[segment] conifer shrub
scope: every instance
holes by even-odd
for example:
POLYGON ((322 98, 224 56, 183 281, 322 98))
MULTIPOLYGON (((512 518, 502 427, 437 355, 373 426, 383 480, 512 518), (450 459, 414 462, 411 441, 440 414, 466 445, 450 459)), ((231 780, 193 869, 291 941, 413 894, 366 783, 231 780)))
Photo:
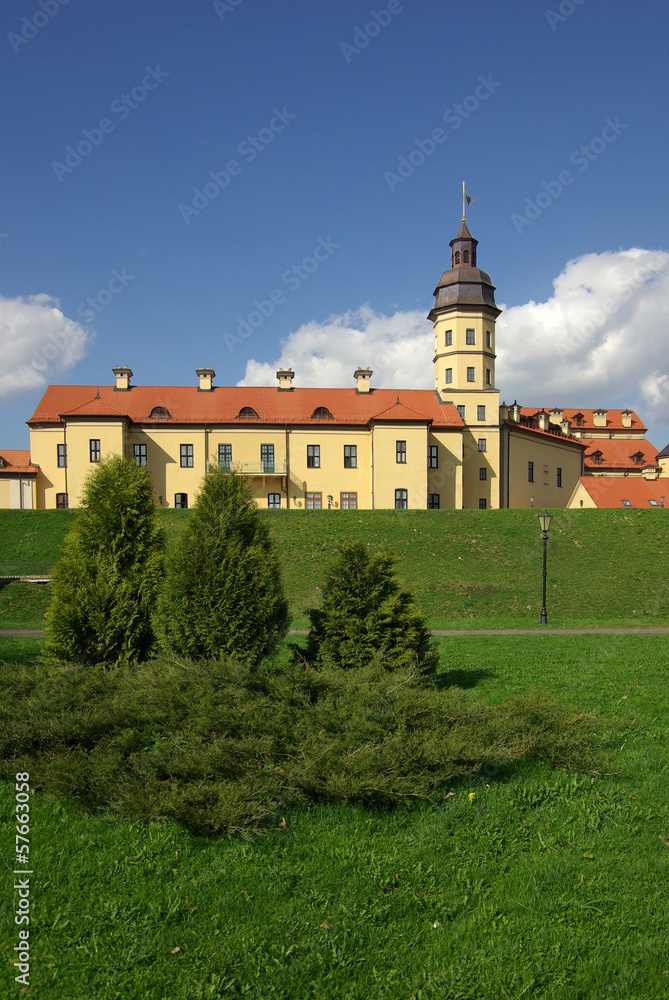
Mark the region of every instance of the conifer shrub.
POLYGON ((362 540, 339 544, 337 554, 326 574, 321 608, 308 610, 311 626, 308 637, 306 657, 310 662, 335 665, 342 668, 362 667, 373 661, 390 670, 419 666, 425 668, 433 666, 436 658, 424 616, 416 609, 411 594, 401 589, 394 573, 397 558, 386 550, 371 555, 362 540))
POLYGON ((288 607, 283 588, 278 557, 274 549, 268 528, 253 499, 246 477, 212 466, 207 473, 185 528, 168 558, 165 582, 159 602, 156 624, 164 649, 171 654, 193 658, 218 659, 228 655, 254 666, 272 651, 286 634, 289 622, 288 607))
POLYGON ((157 524, 152 485, 146 470, 114 454, 100 462, 87 478, 83 488, 80 513, 64 543, 65 554, 53 571, 53 596, 46 615, 46 643, 42 654, 46 659, 90 665, 100 663, 112 664, 145 659, 152 650, 154 639, 151 621, 162 573, 163 553, 163 536, 157 524))

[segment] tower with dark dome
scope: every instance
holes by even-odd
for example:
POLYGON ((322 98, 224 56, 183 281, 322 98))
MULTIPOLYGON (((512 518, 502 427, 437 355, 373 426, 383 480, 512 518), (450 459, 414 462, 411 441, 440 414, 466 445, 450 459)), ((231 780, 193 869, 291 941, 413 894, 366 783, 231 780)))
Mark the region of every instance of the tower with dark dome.
POLYGON ((435 389, 441 400, 456 405, 465 424, 463 464, 463 507, 499 507, 499 392, 495 384, 495 322, 501 311, 497 308, 494 295, 495 289, 488 274, 477 267, 477 240, 471 235, 464 218, 456 236, 451 242, 451 267, 443 273, 434 291, 434 305, 428 316, 434 326, 434 361, 435 389))

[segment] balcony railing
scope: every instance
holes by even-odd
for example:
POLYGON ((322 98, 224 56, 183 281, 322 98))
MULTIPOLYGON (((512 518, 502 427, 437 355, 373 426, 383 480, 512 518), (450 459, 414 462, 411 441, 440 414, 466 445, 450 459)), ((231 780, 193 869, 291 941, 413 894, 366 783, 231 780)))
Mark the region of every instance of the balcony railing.
POLYGON ((287 461, 261 461, 255 462, 249 462, 245 463, 235 462, 221 462, 221 468, 225 471, 232 471, 246 475, 286 475, 287 461))

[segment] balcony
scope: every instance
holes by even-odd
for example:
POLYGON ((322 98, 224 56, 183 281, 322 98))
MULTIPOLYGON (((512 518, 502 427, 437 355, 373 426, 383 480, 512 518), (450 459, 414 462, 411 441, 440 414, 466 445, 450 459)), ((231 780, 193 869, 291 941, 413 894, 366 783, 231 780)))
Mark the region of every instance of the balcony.
POLYGON ((262 461, 242 463, 240 462, 224 462, 220 463, 221 467, 224 471, 232 471, 239 474, 255 476, 270 475, 282 476, 286 475, 287 461, 262 461))

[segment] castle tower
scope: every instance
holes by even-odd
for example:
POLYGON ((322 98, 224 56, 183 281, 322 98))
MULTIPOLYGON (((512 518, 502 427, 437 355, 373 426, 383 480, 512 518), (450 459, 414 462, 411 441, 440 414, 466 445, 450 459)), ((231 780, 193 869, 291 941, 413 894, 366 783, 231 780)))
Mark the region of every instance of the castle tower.
POLYGON ((456 405, 465 424, 463 455, 463 508, 497 508, 499 504, 499 391, 495 386, 495 321, 500 312, 495 303, 494 288, 489 275, 477 267, 477 240, 473 238, 464 218, 459 232, 451 242, 451 268, 443 273, 434 292, 434 306, 427 317, 434 323, 434 358, 435 388, 441 400, 456 405))

